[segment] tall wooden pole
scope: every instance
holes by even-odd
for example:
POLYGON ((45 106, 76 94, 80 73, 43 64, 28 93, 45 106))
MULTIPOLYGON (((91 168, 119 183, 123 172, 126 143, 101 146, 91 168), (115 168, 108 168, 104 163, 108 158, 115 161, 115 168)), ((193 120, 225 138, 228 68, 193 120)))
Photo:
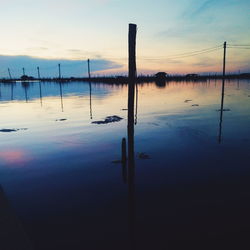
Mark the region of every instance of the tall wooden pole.
POLYGON ((58 66, 59 74, 59 79, 61 79, 61 66, 59 62, 58 66))
POLYGON ((129 73, 128 96, 128 125, 127 129, 128 135, 128 207, 129 229, 130 245, 130 249, 135 249, 135 191, 135 173, 134 150, 134 101, 135 93, 136 71, 136 40, 137 26, 134 24, 129 24, 129 35, 128 39, 129 47, 129 58, 128 65, 129 73))
POLYGON ((224 104, 224 97, 225 83, 225 79, 226 63, 226 48, 227 44, 228 43, 224 42, 224 46, 222 47, 224 47, 223 58, 223 72, 222 83, 221 100, 220 118, 219 135, 219 139, 218 137, 219 143, 221 143, 222 131, 223 112, 224 104))
POLYGON ((9 68, 8 67, 8 72, 10 80, 12 79, 11 73, 9 68))
POLYGON ((128 161, 134 161, 134 148, 133 144, 134 140, 134 126, 131 125, 134 125, 134 101, 135 91, 136 71, 136 38, 137 26, 134 24, 129 24, 129 41, 128 39, 129 45, 129 60, 128 65, 129 72, 128 97, 128 144, 130 147, 128 150, 128 161))

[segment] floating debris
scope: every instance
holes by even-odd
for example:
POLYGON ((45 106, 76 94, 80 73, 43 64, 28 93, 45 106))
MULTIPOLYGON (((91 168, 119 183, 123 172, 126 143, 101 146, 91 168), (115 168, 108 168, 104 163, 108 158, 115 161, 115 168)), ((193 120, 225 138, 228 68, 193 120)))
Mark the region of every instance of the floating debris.
MULTIPOLYGON (((224 110, 223 108, 223 112, 226 111, 232 111, 230 109, 226 108, 224 110)), ((221 110, 222 109, 220 109, 216 110, 216 111, 220 112, 221 110)))
POLYGON ((1 129, 0 132, 7 132, 5 133, 12 132, 17 132, 19 130, 15 129, 1 129))
POLYGON ((247 96, 250 97, 250 95, 247 96))
POLYGON ((68 119, 63 118, 65 119, 58 119, 55 121, 66 121, 68 119))
POLYGON ((199 106, 199 104, 194 104, 191 106, 199 106))
POLYGON ((127 111, 129 109, 123 108, 125 109, 120 109, 123 111, 127 111))
POLYGON ((0 132, 7 133, 16 132, 20 130, 27 130, 27 128, 23 128, 19 129, 0 129, 0 132))
POLYGON ((151 159, 151 157, 147 154, 143 152, 142 152, 138 154, 139 159, 151 159))
POLYGON ((109 116, 104 119, 106 120, 100 121, 95 121, 91 123, 93 124, 106 124, 116 122, 122 121, 120 120, 124 119, 118 116, 114 115, 115 116, 109 116))
POLYGON ((192 101, 191 99, 188 99, 184 101, 186 103, 192 101))

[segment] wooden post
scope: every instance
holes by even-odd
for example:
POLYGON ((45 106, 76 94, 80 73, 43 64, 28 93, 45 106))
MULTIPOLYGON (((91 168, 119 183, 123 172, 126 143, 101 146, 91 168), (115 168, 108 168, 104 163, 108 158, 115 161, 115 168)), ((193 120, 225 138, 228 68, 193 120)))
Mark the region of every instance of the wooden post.
POLYGON ((128 161, 130 162, 134 160, 134 101, 135 91, 136 71, 136 38, 137 26, 134 24, 129 24, 129 41, 128 39, 129 47, 129 63, 128 61, 129 67, 129 71, 128 98, 128 147, 129 145, 128 152, 128 161))
POLYGON ((90 67, 90 59, 87 60, 88 68, 88 74, 89 80, 91 78, 90 67))
POLYGON ((136 249, 135 242, 135 179, 135 174, 134 151, 134 97, 135 93, 136 71, 136 38, 137 26, 134 24, 129 24, 129 35, 128 39, 129 47, 129 58, 128 65, 129 73, 128 96, 128 125, 127 129, 128 137, 128 211, 129 233, 130 249, 136 249))
POLYGON ((12 78, 9 67, 8 69, 8 73, 11 81, 12 78))
POLYGON ((61 66, 59 62, 58 66, 59 74, 59 79, 61 79, 61 66))
POLYGON ((38 78, 40 81, 40 69, 41 68, 37 67, 38 78))

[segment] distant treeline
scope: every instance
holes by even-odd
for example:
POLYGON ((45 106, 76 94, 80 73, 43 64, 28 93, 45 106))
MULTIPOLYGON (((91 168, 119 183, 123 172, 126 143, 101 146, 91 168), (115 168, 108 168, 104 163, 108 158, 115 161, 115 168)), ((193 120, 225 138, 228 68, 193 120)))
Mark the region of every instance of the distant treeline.
MULTIPOLYGON (((88 81, 95 82, 110 83, 114 83, 121 84, 119 83, 127 84, 129 80, 127 76, 114 76, 90 77, 92 78, 85 77, 81 77, 59 78, 41 78, 39 79, 34 77, 26 76, 22 76, 21 78, 9 79, 4 78, 0 79, 0 82, 7 83, 9 83, 19 81, 33 81, 56 82, 66 82, 77 81, 90 82, 88 81)), ((154 82, 175 81, 205 81, 211 79, 221 79, 224 77, 221 75, 216 74, 204 75, 192 74, 189 74, 185 75, 165 75, 167 76, 159 75, 140 75, 136 78, 138 83, 143 82, 154 82)), ((250 73, 244 73, 240 74, 229 74, 225 76, 225 79, 250 79, 250 73)))

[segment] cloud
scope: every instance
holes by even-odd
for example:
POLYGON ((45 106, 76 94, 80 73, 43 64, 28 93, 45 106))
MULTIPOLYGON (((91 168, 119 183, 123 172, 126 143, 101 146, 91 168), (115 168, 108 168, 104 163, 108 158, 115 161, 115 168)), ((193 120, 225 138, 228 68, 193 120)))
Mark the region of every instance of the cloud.
MULTIPOLYGON (((8 75, 7 69, 10 68, 13 77, 20 77, 22 74, 22 68, 25 67, 25 74, 33 76, 37 76, 37 67, 40 66, 40 72, 42 77, 54 77, 58 76, 58 65, 60 62, 61 66, 62 76, 66 77, 70 77, 72 76, 76 77, 83 76, 87 75, 87 65, 86 61, 78 60, 54 59, 46 59, 27 56, 12 56, 0 55, 0 77, 7 77, 8 75)), ((106 59, 99 58, 91 60, 91 72, 98 72, 100 71, 105 72, 105 70, 118 69, 122 67, 122 65, 106 59)))
POLYGON ((247 1, 241 0, 237 1, 233 0, 205 0, 201 1, 191 0, 189 6, 180 14, 179 18, 171 28, 162 31, 157 34, 159 38, 164 39, 164 37, 168 39, 183 39, 187 42, 191 42, 201 44, 201 40, 205 43, 220 42, 222 43, 225 40, 246 40, 246 37, 250 34, 249 24, 250 19, 248 14, 247 1))

